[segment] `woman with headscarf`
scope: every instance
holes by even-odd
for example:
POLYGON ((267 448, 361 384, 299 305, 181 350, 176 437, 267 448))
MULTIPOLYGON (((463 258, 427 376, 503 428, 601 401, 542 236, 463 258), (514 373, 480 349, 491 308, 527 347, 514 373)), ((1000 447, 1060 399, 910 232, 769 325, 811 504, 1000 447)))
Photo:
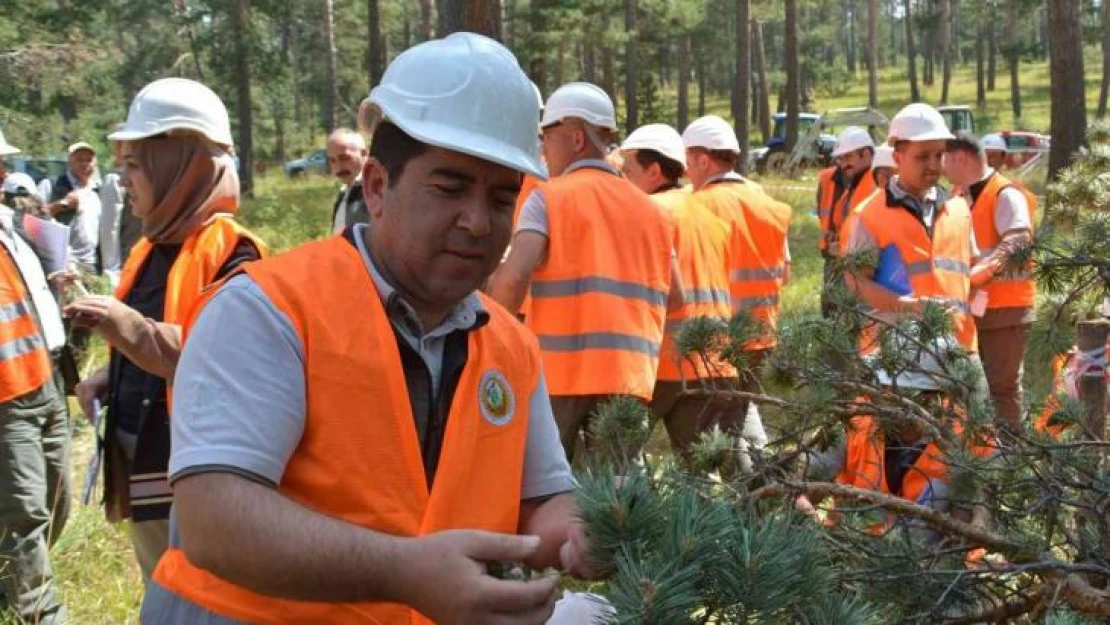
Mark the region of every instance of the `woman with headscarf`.
POLYGON ((157 80, 144 88, 131 103, 126 124, 107 138, 122 142, 121 181, 128 192, 132 211, 142 222, 142 235, 124 263, 115 297, 88 296, 64 308, 75 325, 92 328, 112 347, 109 364, 80 385, 77 393, 89 417, 98 412, 99 402, 106 404, 105 506, 109 520, 132 519, 132 542, 144 577, 148 580, 168 542, 168 522, 171 494, 167 473, 170 448, 169 409, 173 375, 182 348, 183 329, 208 286, 223 279, 243 263, 261 258, 267 252, 263 243, 233 220, 239 205, 239 179, 229 150, 232 142, 227 111, 217 95, 201 83, 177 78, 157 80))

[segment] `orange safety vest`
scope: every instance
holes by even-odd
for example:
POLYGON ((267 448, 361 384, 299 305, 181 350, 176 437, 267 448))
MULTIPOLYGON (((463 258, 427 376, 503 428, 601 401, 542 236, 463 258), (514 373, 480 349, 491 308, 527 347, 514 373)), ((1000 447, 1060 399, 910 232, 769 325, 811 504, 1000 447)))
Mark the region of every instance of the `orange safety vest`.
MULTIPOLYGON (((971 209, 976 238, 982 257, 988 256, 1002 240, 995 226, 995 211, 999 194, 1006 188, 1015 188, 1024 195, 1029 209, 1029 222, 1033 225, 1036 208, 1036 197, 1029 191, 1012 183, 996 171, 990 178, 978 196, 971 209)), ((1034 306, 1035 284, 1032 273, 1032 264, 1016 272, 1005 272, 996 276, 982 288, 988 293, 987 309, 992 309, 1008 307, 1028 308, 1034 306)))
POLYGON ((670 280, 673 228, 654 202, 633 184, 604 170, 586 167, 538 185, 546 201, 549 224, 549 244, 546 264, 536 271, 531 287, 532 308, 526 322, 539 339, 549 391, 554 396, 601 395, 625 394, 651 400, 663 337, 670 280))
MULTIPOLYGON (((850 230, 845 230, 852 212, 875 192, 876 186, 869 170, 862 174, 856 187, 843 189, 826 204, 819 205, 818 215, 821 228, 821 236, 819 240, 820 251, 837 255, 841 254, 848 241, 845 237, 850 235, 850 230), (830 241, 838 242, 835 250, 829 250, 830 241)), ((827 180, 820 179, 822 197, 835 192, 835 186, 830 174, 827 180)))
POLYGON ((744 182, 726 180, 708 185, 693 195, 695 201, 730 224, 733 230, 733 239, 730 249, 730 288, 733 313, 747 312, 764 325, 760 335, 743 346, 748 350, 767 349, 777 344, 777 321, 779 309, 779 299, 785 271, 785 246, 792 210, 790 206, 754 189, 744 182))
POLYGON ((38 389, 51 379, 53 372, 51 358, 35 312, 34 304, 17 265, 4 245, 0 254, 0 403, 20 397, 38 389))
POLYGON ((1053 359, 1052 365, 1053 375, 1053 388, 1046 399, 1041 413, 1034 422, 1034 430, 1038 432, 1059 438, 1067 428, 1063 425, 1050 425, 1050 421, 1053 415, 1063 407, 1060 396, 1066 392, 1064 373, 1069 362, 1072 357, 1072 353, 1066 353, 1053 359))
MULTIPOLYGON (((874 195, 861 209, 856 227, 866 228, 880 250, 892 245, 898 250, 905 266, 913 296, 943 298, 949 301, 957 310, 953 315, 955 338, 968 352, 977 352, 976 328, 969 307, 971 248, 971 216, 965 200, 957 197, 949 198, 936 209, 931 237, 922 223, 905 206, 894 203, 888 190, 874 195)), ((872 326, 861 337, 861 352, 869 353, 877 349, 877 327, 872 326)))
POLYGON ((735 377, 736 369, 722 359, 711 357, 707 363, 697 354, 682 355, 675 344, 675 338, 686 320, 698 317, 709 317, 719 319, 726 323, 731 316, 731 308, 728 273, 730 229, 728 224, 690 200, 690 191, 686 189, 675 189, 651 195, 674 225, 674 248, 677 255, 680 275, 682 279, 684 306, 679 310, 668 313, 657 379, 661 381, 690 381, 718 377, 735 377))
MULTIPOLYGON (((261 262, 248 264, 244 270, 290 320, 300 340, 304 354, 307 410, 304 432, 277 488, 282 495, 316 512, 391 536, 414 537, 452 529, 471 529, 505 533, 517 532, 529 416, 529 399, 539 383, 540 355, 534 338, 506 311, 480 295, 491 317, 488 324, 469 333, 469 354, 450 409, 438 470, 430 493, 396 337, 377 290, 357 249, 341 236, 333 236, 261 262)), ((431 621, 408 606, 380 602, 334 603, 284 600, 255 593, 193 565, 181 549, 171 548, 160 561, 153 581, 186 600, 222 616, 249 623, 302 625, 327 624, 432 625, 431 621)))
MULTIPOLYGON (((885 439, 876 420, 869 416, 856 416, 851 419, 847 427, 845 463, 835 479, 837 483, 886 494, 891 494, 913 502, 918 502, 925 493, 930 481, 936 480, 944 482, 948 481, 948 467, 942 451, 935 441, 927 444, 911 468, 905 473, 899 493, 892 493, 886 480, 885 467, 885 439)), ((990 440, 970 441, 972 452, 981 457, 989 456, 994 450, 990 440)), ((880 534, 892 525, 896 515, 888 515, 885 523, 879 523, 871 527, 871 534, 880 534)), ((957 421, 952 424, 954 434, 963 435, 962 425, 957 421)), ((834 524, 838 517, 834 515, 830 519, 834 524)))
POLYGON ((817 197, 817 209, 821 235, 818 240, 820 251, 824 252, 828 246, 824 234, 828 229, 828 222, 838 195, 835 182, 835 178, 838 171, 838 167, 834 166, 819 170, 817 177, 818 192, 817 197))

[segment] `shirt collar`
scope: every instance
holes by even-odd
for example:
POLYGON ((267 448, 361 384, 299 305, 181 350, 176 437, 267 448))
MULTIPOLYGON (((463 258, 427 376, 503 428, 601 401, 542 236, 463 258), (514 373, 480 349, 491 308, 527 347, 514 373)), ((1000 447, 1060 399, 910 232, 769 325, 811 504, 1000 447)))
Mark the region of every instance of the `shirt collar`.
POLYGON ((360 223, 353 226, 351 234, 370 274, 387 314, 393 322, 402 324, 406 330, 417 337, 426 336, 444 336, 454 331, 472 331, 480 328, 489 322, 489 314, 477 293, 472 292, 456 305, 440 325, 425 332, 414 309, 386 279, 373 260, 365 244, 365 231, 368 225, 360 223))
POLYGON ((603 170, 613 175, 620 175, 619 171, 606 161, 602 159, 588 158, 575 161, 568 166, 563 173, 565 175, 584 168, 591 168, 603 170))
POLYGON ((891 180, 889 184, 889 188, 893 196, 897 199, 905 203, 909 203, 923 209, 926 205, 935 208, 939 198, 939 189, 935 186, 930 188, 923 199, 915 196, 901 186, 900 179, 896 174, 891 180))

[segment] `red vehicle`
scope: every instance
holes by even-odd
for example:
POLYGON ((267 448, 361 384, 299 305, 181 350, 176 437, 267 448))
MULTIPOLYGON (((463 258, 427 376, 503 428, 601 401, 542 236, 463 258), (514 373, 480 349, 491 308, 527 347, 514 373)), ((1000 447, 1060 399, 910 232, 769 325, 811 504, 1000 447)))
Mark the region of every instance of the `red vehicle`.
POLYGON ((1040 152, 1047 151, 1050 146, 1050 138, 1046 135, 1025 131, 998 131, 1006 142, 1008 150, 1006 161, 1007 168, 1014 169, 1018 168, 1034 158, 1040 152))

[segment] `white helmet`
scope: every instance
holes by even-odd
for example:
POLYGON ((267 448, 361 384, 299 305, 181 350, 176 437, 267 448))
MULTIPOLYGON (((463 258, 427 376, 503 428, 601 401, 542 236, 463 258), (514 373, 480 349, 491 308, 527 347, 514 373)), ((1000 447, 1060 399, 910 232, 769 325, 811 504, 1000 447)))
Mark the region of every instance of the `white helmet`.
POLYGON ((20 149, 7 143, 2 131, 0 131, 0 157, 13 155, 21 153, 20 149))
POLYGON ((685 148, 701 148, 715 151, 719 150, 728 151, 739 154, 740 150, 739 142, 731 125, 721 117, 714 115, 707 115, 696 120, 689 124, 683 133, 682 138, 685 148))
POLYGON ((945 375, 946 365, 959 355, 964 353, 957 342, 947 336, 938 338, 931 342, 926 349, 904 336, 899 336, 894 340, 900 351, 911 355, 911 364, 903 370, 892 372, 877 366, 875 372, 877 381, 884 386, 895 386, 904 389, 935 391, 941 388, 940 379, 945 375))
POLYGON ((31 176, 22 172, 15 172, 8 174, 4 181, 2 189, 4 193, 9 193, 14 195, 19 194, 20 191, 24 191, 26 195, 37 195, 38 191, 35 182, 31 176))
POLYGON ((885 168, 898 169, 898 166, 893 157, 894 151, 894 147, 884 145, 876 147, 872 165, 872 169, 887 167, 885 168))
POLYGON ((866 129, 856 126, 849 126, 842 131, 837 137, 835 147, 831 154, 834 158, 865 148, 874 148, 874 142, 870 134, 866 129))
POLYGON ((1008 147, 1005 141, 1001 135, 997 133, 991 133, 982 137, 980 143, 983 150, 988 151, 1007 151, 1008 147))
POLYGON ((371 135, 379 121, 388 121, 417 141, 491 162, 543 179, 548 177, 540 159, 536 132, 539 110, 532 85, 509 50, 494 40, 473 33, 457 32, 442 39, 425 42, 406 50, 390 63, 379 85, 373 88, 359 110, 360 126, 371 135))
POLYGON ((649 124, 636 129, 630 134, 619 148, 623 150, 654 150, 669 159, 679 163, 685 168, 686 164, 685 148, 682 138, 675 129, 665 124, 649 124))
POLYGON ((135 97, 131 103, 126 120, 121 128, 108 135, 108 140, 123 141, 143 139, 175 130, 183 130, 199 133, 215 143, 230 148, 233 142, 227 108, 218 96, 204 84, 184 78, 164 78, 146 85, 135 97))
POLYGON ((550 95, 544 109, 540 128, 546 128, 569 118, 577 118, 593 126, 616 132, 617 128, 614 104, 606 92, 598 86, 584 82, 573 82, 562 86, 550 95))
POLYGON ((944 119, 936 109, 924 103, 914 103, 908 105, 896 114, 890 123, 888 139, 892 141, 905 141, 918 142, 938 140, 947 140, 955 138, 947 126, 944 119))

